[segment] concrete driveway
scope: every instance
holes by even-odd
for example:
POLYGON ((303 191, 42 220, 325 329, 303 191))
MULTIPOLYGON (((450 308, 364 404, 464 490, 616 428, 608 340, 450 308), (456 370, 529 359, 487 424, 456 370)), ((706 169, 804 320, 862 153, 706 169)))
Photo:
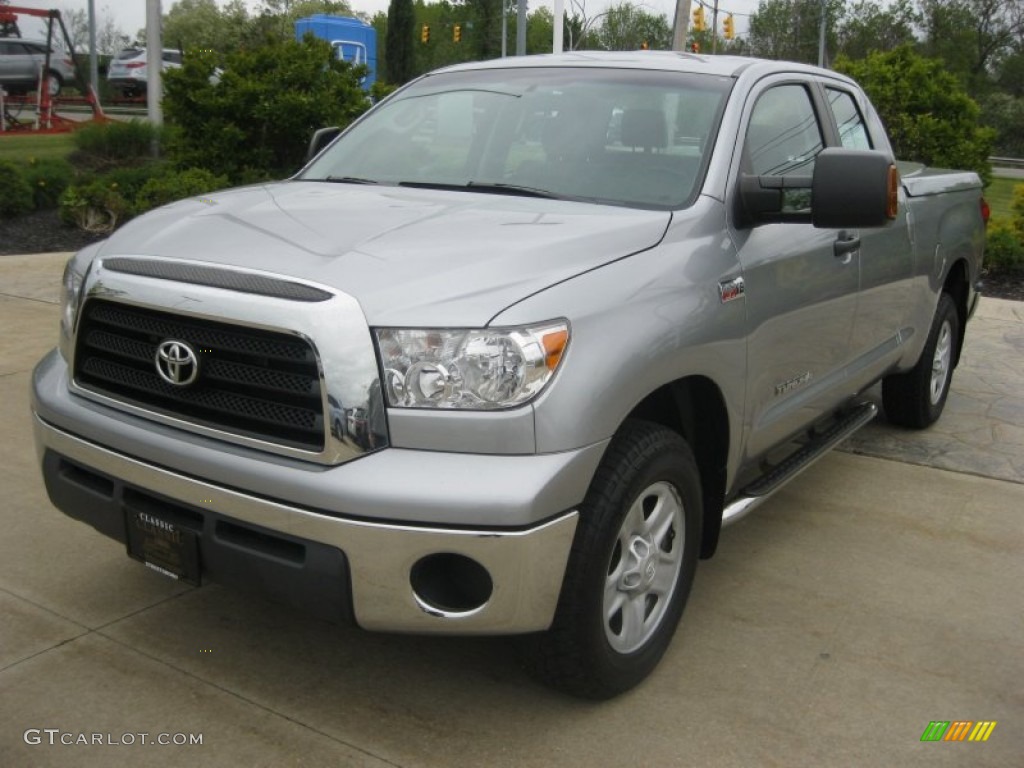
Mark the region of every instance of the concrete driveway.
MULTIPOLYGON (((689 607, 666 659, 648 682, 617 700, 597 705, 568 699, 537 685, 521 671, 513 640, 449 639, 380 635, 327 625, 217 586, 184 589, 128 559, 122 547, 54 510, 46 500, 31 443, 28 391, 31 366, 55 342, 61 256, 0 257, 0 616, 0 766, 872 766, 1024 766, 1024 484, 1007 467, 1021 468, 1020 430, 990 428, 992 453, 1008 457, 1004 479, 993 479, 978 462, 965 473, 848 452, 834 452, 747 519, 725 532, 716 558, 701 564, 689 607), (997 721, 986 743, 920 742, 930 721, 997 721)), ((970 329, 969 347, 946 418, 970 426, 958 404, 975 409, 979 370, 999 369, 983 386, 1008 389, 984 414, 1007 426, 1022 413, 1023 382, 999 362, 1022 358, 1023 306, 986 300, 970 329)), ((890 456, 935 436, 883 435, 890 456)), ((916 460, 927 465, 927 452, 911 448, 916 460)))

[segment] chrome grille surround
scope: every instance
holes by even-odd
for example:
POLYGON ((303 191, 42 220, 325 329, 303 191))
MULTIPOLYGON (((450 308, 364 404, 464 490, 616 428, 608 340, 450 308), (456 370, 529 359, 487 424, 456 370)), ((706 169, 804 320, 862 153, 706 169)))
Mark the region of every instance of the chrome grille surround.
MULTIPOLYGON (((69 387, 75 394, 140 417, 227 442, 285 456, 334 466, 389 445, 376 357, 368 325, 355 298, 327 286, 252 270, 217 265, 218 285, 189 283, 167 278, 170 273, 182 275, 204 275, 209 265, 155 257, 117 256, 117 270, 106 269, 102 257, 94 260, 86 276, 71 349, 69 387), (80 331, 90 328, 86 316, 93 306, 137 320, 154 339, 174 330, 175 322, 198 330, 197 345, 220 333, 219 341, 236 329, 240 339, 256 344, 259 355, 288 356, 286 348, 311 350, 319 395, 317 426, 323 437, 314 444, 236 430, 142 402, 135 401, 79 376, 80 331), (238 272, 238 285, 285 283, 292 286, 300 285, 331 298, 316 301, 261 295, 224 286, 236 282, 224 278, 224 272, 238 272), (281 349, 267 348, 277 337, 285 344, 281 349), (360 429, 347 429, 356 413, 360 429), (171 324, 161 327, 161 319, 169 319, 171 324), (129 260, 136 269, 123 269, 129 260), (372 408, 374 397, 380 405, 372 408)), ((204 365, 204 376, 212 380, 250 380, 256 386, 279 388, 284 393, 304 387, 303 377, 286 370, 276 370, 235 360, 213 359, 204 365)), ((138 362, 150 349, 138 340, 110 334, 103 328, 88 331, 99 348, 109 347, 138 362)), ((238 407, 272 412, 272 418, 299 419, 308 425, 308 415, 289 414, 269 406, 238 403, 238 407)))

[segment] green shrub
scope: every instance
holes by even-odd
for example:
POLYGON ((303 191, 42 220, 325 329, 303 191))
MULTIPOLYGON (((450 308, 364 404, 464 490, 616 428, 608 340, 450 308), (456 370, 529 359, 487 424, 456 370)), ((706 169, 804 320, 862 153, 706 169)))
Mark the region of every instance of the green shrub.
POLYGON ((65 190, 60 199, 60 218, 66 223, 72 224, 88 232, 102 233, 111 231, 132 215, 132 206, 119 189, 117 184, 101 177, 82 185, 72 185, 65 190))
POLYGON ((29 183, 18 166, 7 161, 0 161, 0 215, 14 216, 26 213, 32 210, 34 206, 33 197, 33 190, 29 183))
POLYGON ((76 165, 86 168, 99 171, 114 167, 143 164, 151 160, 154 144, 161 139, 162 132, 160 128, 141 120, 133 120, 126 122, 88 123, 73 133, 76 150, 72 158, 76 165))
POLYGON ((31 158, 23 169, 23 175, 33 192, 34 207, 38 209, 57 208, 61 195, 74 178, 74 169, 68 161, 60 158, 49 158, 39 159, 31 158))
POLYGON ((373 83, 370 88, 370 93, 371 97, 375 103, 381 101, 395 91, 400 86, 382 82, 378 80, 373 83))
POLYGON ((841 56, 835 63, 835 69, 852 77, 864 88, 885 124, 897 158, 941 167, 975 170, 986 184, 992 173, 987 157, 992 154, 995 131, 979 124, 980 108, 941 60, 921 57, 908 44, 890 51, 872 53, 865 59, 855 61, 841 56))
POLYGON ((134 204, 143 188, 152 180, 171 172, 171 167, 166 163, 156 163, 152 162, 144 165, 119 168, 107 172, 100 177, 110 187, 117 190, 128 201, 132 204, 131 216, 143 212, 135 208, 134 204))
POLYGON ((221 73, 211 81, 216 62, 213 56, 198 54, 186 58, 183 67, 166 73, 164 106, 168 121, 174 123, 175 131, 166 144, 168 157, 180 168, 201 167, 228 178, 231 183, 263 177, 282 178, 301 168, 310 136, 318 128, 330 125, 346 126, 370 105, 357 80, 365 73, 365 67, 355 67, 332 56, 330 47, 325 41, 308 39, 300 43, 292 40, 275 42, 226 55, 221 73))
POLYGON ((992 218, 989 222, 987 229, 987 240, 985 254, 985 267, 991 271, 1024 271, 1024 239, 1019 229, 1010 221, 1002 218, 992 218))
POLYGON ((224 176, 217 176, 204 169, 193 168, 182 171, 174 171, 152 178, 142 187, 135 200, 136 213, 140 213, 175 201, 213 191, 228 186, 228 179, 224 176))
POLYGON ((1013 214, 1013 225, 1019 237, 1024 238, 1024 184, 1018 184, 1014 186, 1011 207, 1013 214))

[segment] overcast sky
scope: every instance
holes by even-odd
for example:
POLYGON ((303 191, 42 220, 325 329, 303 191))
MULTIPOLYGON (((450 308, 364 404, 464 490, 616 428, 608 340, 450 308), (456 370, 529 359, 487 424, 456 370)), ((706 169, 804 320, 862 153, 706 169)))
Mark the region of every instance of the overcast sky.
MULTIPOLYGON (((136 32, 146 25, 146 0, 94 0, 99 24, 108 13, 113 16, 117 25, 130 37, 134 38, 136 32)), ((757 8, 758 0, 719 0, 720 15, 734 11, 737 34, 744 35, 747 28, 747 15, 757 8)), ((13 4, 34 8, 83 9, 87 7, 87 0, 15 0, 13 4)), ((670 25, 675 12, 675 0, 633 0, 638 4, 654 13, 661 13, 668 16, 670 25)), ((350 0, 354 11, 362 11, 372 16, 376 11, 387 11, 388 0, 350 0)), ((617 4, 617 0, 585 0, 587 15, 593 17, 609 6, 617 4)), ((43 28, 26 19, 22 24, 22 31, 25 36, 37 37, 44 34, 43 28)), ((553 8, 553 0, 528 0, 530 9, 543 5, 553 8)), ((173 0, 162 0, 162 9, 165 14, 174 4, 173 0)), ((258 0, 245 0, 253 10, 259 6, 258 0)), ((569 0, 565 0, 566 10, 570 10, 569 0)), ((226 0, 217 0, 222 6, 226 0)), ((710 4, 715 0, 705 0, 710 4)))

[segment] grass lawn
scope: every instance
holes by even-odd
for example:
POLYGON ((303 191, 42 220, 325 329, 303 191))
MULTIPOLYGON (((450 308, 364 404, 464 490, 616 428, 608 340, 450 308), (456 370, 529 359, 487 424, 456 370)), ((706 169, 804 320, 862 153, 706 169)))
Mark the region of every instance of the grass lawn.
POLYGON ((992 215, 1007 219, 1012 217, 1011 203, 1014 187, 1019 184, 1024 184, 1024 180, 1001 178, 993 178, 991 184, 984 192, 984 196, 990 206, 992 215))
POLYGON ((66 157, 74 148, 72 137, 71 133, 34 135, 29 132, 16 134, 5 132, 0 134, 0 160, 21 161, 26 161, 30 158, 40 158, 66 157))

